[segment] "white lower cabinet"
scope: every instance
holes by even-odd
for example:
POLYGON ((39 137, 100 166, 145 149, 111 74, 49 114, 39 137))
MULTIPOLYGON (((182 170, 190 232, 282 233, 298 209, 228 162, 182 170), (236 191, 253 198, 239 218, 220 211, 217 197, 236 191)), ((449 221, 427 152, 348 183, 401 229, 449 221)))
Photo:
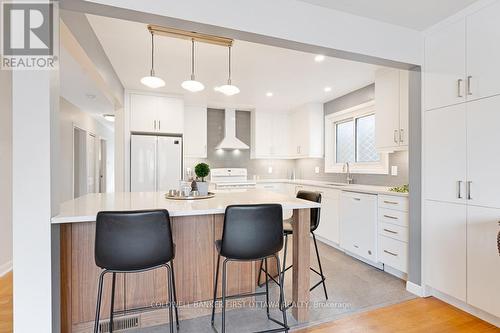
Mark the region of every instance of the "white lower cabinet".
POLYGON ((468 206, 467 211, 467 303, 490 313, 500 318, 500 257, 497 247, 497 235, 500 229, 500 209, 485 208, 472 206, 468 206))
POLYGON ((386 266, 389 266, 403 273, 407 273, 408 262, 409 224, 409 207, 408 198, 404 197, 384 195, 378 195, 378 260, 386 266))
POLYGON ((373 262, 377 262, 377 195, 363 194, 343 191, 340 196, 340 247, 347 251, 373 262))
POLYGON ((383 235, 379 235, 378 242, 378 249, 379 261, 383 263, 402 272, 407 273, 407 268, 408 246, 407 242, 399 240, 383 235))
MULTIPOLYGON (((439 291, 466 302, 466 289, 467 283, 466 279, 467 263, 467 230, 466 217, 467 206, 463 204, 448 203, 426 200, 424 203, 425 213, 424 217, 425 221, 425 233, 423 241, 424 247, 424 257, 426 262, 424 271, 426 284, 439 291)), ((482 273, 487 274, 487 270, 482 273)))
POLYGON ((315 233, 326 240, 333 243, 337 245, 339 244, 339 210, 340 190, 330 189, 319 189, 322 194, 322 205, 320 213, 320 223, 315 233))

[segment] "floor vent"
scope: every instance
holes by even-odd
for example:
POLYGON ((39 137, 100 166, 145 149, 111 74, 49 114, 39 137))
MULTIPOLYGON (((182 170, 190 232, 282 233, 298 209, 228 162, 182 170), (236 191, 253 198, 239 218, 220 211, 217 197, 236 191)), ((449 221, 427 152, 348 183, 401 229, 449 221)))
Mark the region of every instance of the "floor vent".
MULTIPOLYGON (((114 319, 113 322, 113 331, 118 331, 130 329, 139 327, 139 318, 138 316, 136 317, 130 317, 118 319, 114 319)), ((100 333, 109 333, 110 329, 109 321, 105 321, 100 323, 99 328, 100 333)))

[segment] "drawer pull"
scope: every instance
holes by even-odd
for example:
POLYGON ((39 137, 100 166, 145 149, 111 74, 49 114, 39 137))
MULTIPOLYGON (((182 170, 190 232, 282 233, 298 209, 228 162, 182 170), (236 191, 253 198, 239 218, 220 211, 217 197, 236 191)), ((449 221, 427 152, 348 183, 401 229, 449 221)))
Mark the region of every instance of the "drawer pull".
POLYGON ((396 202, 384 200, 384 202, 385 204, 398 205, 398 202, 396 202))
POLYGON ((362 199, 354 197, 353 196, 353 200, 359 201, 362 199))
POLYGON ((383 230, 390 233, 394 234, 398 234, 398 232, 394 231, 384 228, 383 230))
POLYGON ((393 256, 397 257, 398 255, 389 251, 385 250, 384 251, 384 252, 392 256, 393 256))
POLYGON ((387 215, 382 215, 386 218, 397 220, 399 218, 397 217, 387 215))
POLYGON ((359 246, 354 244, 352 245, 356 248, 359 248, 359 246))

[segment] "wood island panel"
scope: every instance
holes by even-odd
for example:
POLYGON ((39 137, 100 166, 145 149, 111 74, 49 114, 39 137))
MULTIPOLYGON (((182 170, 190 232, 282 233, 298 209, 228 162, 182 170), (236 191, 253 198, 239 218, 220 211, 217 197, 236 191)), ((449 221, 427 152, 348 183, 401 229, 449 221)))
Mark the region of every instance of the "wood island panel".
MULTIPOLYGON (((93 325, 97 296, 98 280, 101 269, 95 265, 94 254, 95 230, 95 222, 61 224, 61 301, 62 332, 90 332, 93 325)), ((173 238, 176 248, 174 263, 178 303, 183 304, 211 300, 213 296, 213 289, 216 254, 215 245, 216 234, 219 238, 222 232, 223 215, 202 215, 198 216, 176 217, 171 218, 173 238)), ((158 302, 164 304, 167 300, 167 281, 166 268, 141 273, 117 274, 117 280, 115 302, 115 311, 128 310, 139 307, 150 307, 158 302)), ((229 267, 228 289, 230 293, 239 293, 252 292, 254 288, 254 273, 251 263, 232 263, 229 267)), ((111 286, 111 274, 107 274, 103 290, 103 301, 101 307, 101 320, 109 318, 111 286)), ((165 323, 166 319, 164 308, 149 312, 148 316, 153 318, 156 323, 165 323)))
POLYGON ((213 255, 215 251, 214 238, 214 219, 213 215, 202 215, 198 216, 178 217, 172 218, 172 224, 173 238, 176 245, 176 255, 174 261, 175 278, 178 302, 185 303, 208 300, 213 297, 213 282, 214 262, 213 255))

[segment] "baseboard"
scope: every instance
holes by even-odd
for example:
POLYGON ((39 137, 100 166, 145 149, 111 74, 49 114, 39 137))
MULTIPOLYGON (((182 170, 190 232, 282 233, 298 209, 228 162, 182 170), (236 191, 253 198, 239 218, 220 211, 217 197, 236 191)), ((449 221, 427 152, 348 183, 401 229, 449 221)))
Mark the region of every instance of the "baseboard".
POLYGON ((407 281, 406 284, 406 290, 411 293, 419 297, 424 297, 424 288, 421 286, 416 284, 409 281, 407 281))
POLYGON ((331 241, 327 239, 322 237, 323 236, 316 235, 316 239, 321 242, 331 247, 333 247, 340 251, 344 252, 344 250, 340 248, 339 244, 331 241))
POLYGON ((462 301, 441 292, 426 285, 426 290, 430 295, 435 297, 470 314, 496 326, 500 328, 500 318, 468 304, 462 301))
POLYGON ((2 277, 12 270, 12 261, 10 261, 4 264, 0 265, 0 277, 2 277))

